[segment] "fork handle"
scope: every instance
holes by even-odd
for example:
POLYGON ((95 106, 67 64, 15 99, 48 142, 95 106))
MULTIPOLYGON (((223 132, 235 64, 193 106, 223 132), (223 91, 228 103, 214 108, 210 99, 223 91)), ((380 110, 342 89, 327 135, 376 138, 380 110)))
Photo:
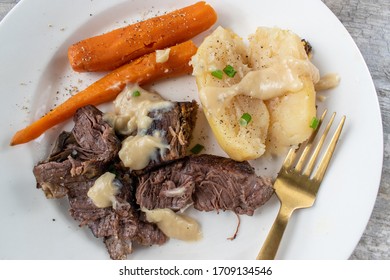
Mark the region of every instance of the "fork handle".
POLYGON ((278 214, 266 239, 256 259, 259 260, 274 260, 277 252, 286 227, 290 217, 294 209, 290 207, 287 207, 283 204, 281 204, 278 214))

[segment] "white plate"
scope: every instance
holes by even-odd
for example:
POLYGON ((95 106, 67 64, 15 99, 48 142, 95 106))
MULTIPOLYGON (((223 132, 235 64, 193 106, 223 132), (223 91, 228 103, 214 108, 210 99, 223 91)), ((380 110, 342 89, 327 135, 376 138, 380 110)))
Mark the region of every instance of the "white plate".
MULTIPOLYGON (((13 134, 65 98, 74 87, 83 88, 98 78, 98 74, 80 74, 71 71, 66 56, 67 47, 78 40, 94 35, 195 2, 170 0, 160 1, 147 0, 115 1, 92 0, 75 1, 23 0, 0 23, 0 80, 2 106, 0 114, 1 129, 0 154, 0 259, 109 259, 103 241, 94 238, 88 228, 80 228, 67 213, 68 205, 66 200, 46 200, 42 191, 36 189, 32 169, 33 165, 47 154, 50 148, 49 144, 64 126, 52 130, 39 139, 28 144, 10 147, 9 142, 13 134)), ((253 32, 257 26, 275 26, 290 29, 311 42, 314 48, 314 61, 321 73, 336 72, 342 77, 341 84, 336 89, 323 93, 329 97, 320 106, 347 116, 347 122, 337 150, 319 193, 314 207, 296 212, 288 227, 278 255, 281 259, 347 259, 350 255, 361 236, 372 211, 379 185, 383 155, 382 130, 379 107, 375 90, 365 63, 357 47, 343 26, 321 1, 306 0, 292 1, 287 0, 271 1, 214 1, 209 1, 219 14, 218 24, 232 29, 243 37, 253 32)), ((270 228, 278 210, 278 201, 274 196, 267 204, 257 211, 253 217, 242 217, 238 237, 233 241, 226 240, 234 233, 237 220, 233 213, 195 213, 202 225, 204 237, 200 242, 188 243, 172 240, 160 247, 137 248, 129 258, 136 259, 254 259, 270 228)), ((162 96, 176 100, 185 100, 196 98, 196 86, 192 76, 157 83, 153 86, 162 96)), ((259 171, 275 172, 279 166, 273 161, 265 159, 257 162, 259 171)), ((211 135, 203 141, 209 153, 221 153, 211 135)), ((209 134, 207 127, 202 133, 209 134)))

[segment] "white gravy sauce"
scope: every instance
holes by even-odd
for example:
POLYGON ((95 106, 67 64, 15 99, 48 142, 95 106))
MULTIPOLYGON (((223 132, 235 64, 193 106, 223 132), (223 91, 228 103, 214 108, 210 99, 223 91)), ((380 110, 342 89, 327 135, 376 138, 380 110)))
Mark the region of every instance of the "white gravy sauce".
POLYGON ((280 96, 288 92, 296 92, 302 89, 304 85, 301 78, 305 76, 312 80, 316 84, 319 80, 319 71, 311 62, 307 57, 302 59, 287 55, 284 55, 267 58, 267 65, 263 68, 251 70, 242 78, 240 82, 229 87, 224 87, 208 86, 203 88, 199 93, 202 104, 207 108, 209 112, 216 115, 226 106, 228 106, 233 97, 239 95, 244 95, 265 100, 280 96))
POLYGON ((163 139, 157 130, 153 135, 142 135, 130 136, 125 139, 122 143, 122 147, 119 153, 119 157, 125 166, 130 168, 134 170, 139 170, 145 168, 149 163, 149 161, 155 157, 158 149, 159 149, 161 154, 165 154, 165 150, 169 148, 169 144, 165 144, 163 139))
POLYGON ((117 97, 114 102, 115 114, 113 119, 119 119, 118 124, 116 120, 115 121, 115 129, 126 136, 137 131, 140 132, 148 130, 153 120, 147 115, 154 110, 169 110, 173 107, 173 103, 165 100, 160 96, 158 94, 149 92, 136 85, 127 85, 123 91, 117 97))
POLYGON ((153 131, 152 135, 146 134, 154 119, 148 116, 150 112, 158 110, 167 111, 173 108, 173 103, 165 100, 157 94, 149 92, 136 85, 127 85, 125 89, 118 96, 114 102, 115 111, 105 115, 105 119, 112 124, 116 131, 123 135, 130 135, 122 143, 122 147, 119 153, 119 156, 125 166, 133 170, 139 170, 145 168, 148 164, 156 155, 157 150, 159 150, 162 155, 169 146, 164 141, 164 137, 160 131, 153 131))
POLYGON ((329 73, 321 77, 321 78, 315 85, 315 89, 316 91, 320 91, 334 88, 338 86, 340 82, 340 76, 337 74, 333 73, 329 73))
POLYGON ((163 233, 169 237, 181 240, 188 241, 195 241, 201 239, 202 235, 200 227, 198 223, 193 219, 183 214, 178 214, 173 211, 169 209, 158 209, 150 210, 143 208, 141 209, 146 215, 147 222, 156 223, 158 227, 163 233))
POLYGON ((116 201, 115 196, 119 191, 119 185, 114 184, 115 174, 108 172, 106 172, 97 179, 92 187, 88 191, 87 196, 92 200, 95 205, 100 208, 104 208, 112 206, 116 207, 115 206, 116 201))
POLYGON ((167 48, 163 50, 156 50, 156 62, 159 63, 163 63, 167 61, 168 61, 170 52, 170 48, 167 48))

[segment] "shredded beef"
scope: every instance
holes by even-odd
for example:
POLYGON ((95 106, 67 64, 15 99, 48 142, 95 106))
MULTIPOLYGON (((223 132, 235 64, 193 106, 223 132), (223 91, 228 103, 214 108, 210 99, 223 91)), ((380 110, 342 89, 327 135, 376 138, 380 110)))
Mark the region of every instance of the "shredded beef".
POLYGON ((42 188, 47 198, 59 198, 66 195, 70 184, 82 183, 103 174, 103 171, 116 156, 120 147, 120 141, 116 136, 114 130, 103 120, 102 113, 95 107, 91 106, 87 106, 77 110, 74 116, 74 127, 71 132, 62 132, 58 138, 51 154, 48 159, 40 163, 34 167, 33 172, 36 178, 38 188, 42 188))
POLYGON ((269 200, 273 193, 272 183, 271 179, 257 176, 248 162, 238 162, 231 159, 210 155, 200 155, 198 156, 189 156, 165 166, 139 177, 139 183, 136 193, 136 198, 137 204, 148 209, 165 208, 169 208, 175 210, 183 209, 193 204, 194 208, 201 211, 224 210, 231 210, 238 214, 242 214, 253 215, 255 210, 269 200))
POLYGON ((80 221, 81 226, 86 225, 90 228, 95 237, 102 238, 112 259, 126 259, 128 254, 132 253, 132 243, 135 242, 146 246, 150 246, 156 244, 160 245, 165 243, 168 239, 156 226, 140 219, 140 213, 137 206, 133 205, 133 184, 131 179, 126 175, 122 176, 119 173, 117 177, 122 185, 119 194, 115 196, 116 202, 115 207, 99 208, 94 205, 92 201, 88 198, 87 193, 93 182, 88 183, 84 185, 79 185, 74 188, 69 189, 68 197, 71 206, 70 213, 74 219, 80 221))
POLYGON ((122 183, 119 194, 115 196, 116 202, 115 207, 97 208, 87 194, 88 190, 92 187, 96 179, 114 164, 120 147, 120 142, 112 128, 103 119, 103 113, 93 106, 87 106, 78 110, 74 117, 75 125, 71 132, 65 132, 61 133, 50 156, 44 161, 35 166, 33 171, 36 178, 38 188, 42 188, 47 198, 59 198, 64 196, 68 197, 70 208, 69 212, 74 219, 80 222, 80 226, 88 226, 91 230, 95 237, 103 239, 111 259, 125 259, 132 251, 132 241, 143 245, 164 244, 168 238, 154 225, 141 220, 137 207, 134 203, 134 187, 132 179, 126 174, 118 173, 117 179, 122 183))
POLYGON ((153 135, 155 131, 161 132, 166 141, 169 145, 169 149, 165 149, 164 153, 157 152, 155 158, 151 159, 150 163, 144 169, 132 172, 135 174, 143 174, 159 166, 163 165, 172 161, 186 156, 188 148, 192 135, 192 131, 195 126, 198 106, 195 100, 191 102, 173 102, 174 105, 172 109, 168 111, 162 110, 157 110, 150 112, 148 116, 153 119, 151 126, 146 132, 147 135, 153 135))
POLYGON ((268 200, 274 192, 269 178, 258 177, 248 162, 237 162, 230 159, 209 155, 185 156, 195 123, 198 105, 194 102, 176 102, 173 109, 168 112, 151 112, 150 115, 153 119, 152 125, 146 134, 152 134, 154 130, 162 131, 170 147, 166 153, 155 158, 143 171, 135 172, 127 169, 119 162, 118 154, 121 144, 120 140, 111 126, 103 118, 103 113, 93 106, 87 106, 78 110, 74 117, 74 126, 71 132, 61 132, 49 157, 35 166, 33 170, 37 183, 37 187, 43 190, 47 198, 56 198, 67 197, 70 205, 70 215, 83 226, 88 226, 96 238, 102 238, 112 259, 125 259, 132 251, 133 242, 147 246, 165 243, 168 239, 155 225, 146 221, 138 208, 143 207, 150 209, 161 208, 169 208, 176 211, 192 205, 199 211, 231 210, 238 214, 252 215, 254 211, 268 200), (112 207, 98 208, 87 195, 97 178, 107 171, 114 172, 120 188, 112 207))

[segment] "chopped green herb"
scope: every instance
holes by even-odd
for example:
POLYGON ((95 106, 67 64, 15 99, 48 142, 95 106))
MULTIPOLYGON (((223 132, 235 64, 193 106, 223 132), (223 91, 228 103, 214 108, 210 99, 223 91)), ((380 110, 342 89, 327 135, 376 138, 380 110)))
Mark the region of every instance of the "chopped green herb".
POLYGON ((251 115, 247 113, 244 113, 239 120, 239 124, 242 126, 247 126, 251 120, 251 115))
POLYGON ((320 121, 318 118, 314 117, 313 117, 310 123, 310 127, 315 130, 318 128, 320 121))
POLYGON ((223 71, 226 75, 230 77, 234 77, 237 72, 231 65, 227 65, 223 70, 223 71))
POLYGON ((221 70, 216 70, 214 71, 213 72, 212 70, 211 75, 219 79, 222 79, 223 75, 223 71, 221 70))
POLYGON ((196 154, 200 153, 204 148, 204 146, 200 144, 196 144, 190 151, 192 152, 190 153, 196 154))
POLYGON ((137 97, 141 95, 140 91, 137 90, 133 92, 132 95, 133 97, 137 97))

